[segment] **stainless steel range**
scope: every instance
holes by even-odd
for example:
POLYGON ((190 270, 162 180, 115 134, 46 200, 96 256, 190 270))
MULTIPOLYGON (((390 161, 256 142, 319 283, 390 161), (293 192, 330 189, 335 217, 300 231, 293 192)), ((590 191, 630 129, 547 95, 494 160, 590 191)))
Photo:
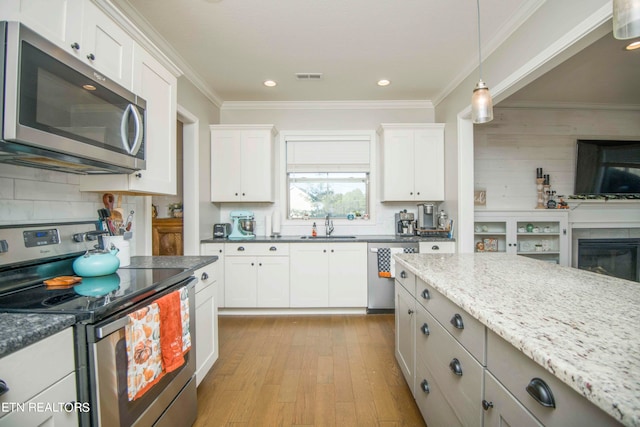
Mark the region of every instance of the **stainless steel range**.
POLYGON ((11 312, 72 314, 77 321, 74 327, 77 377, 78 402, 90 402, 91 412, 80 414, 80 425, 85 426, 106 426, 191 425, 195 420, 197 409, 195 370, 195 278, 181 269, 155 269, 121 268, 114 274, 83 280, 85 286, 76 286, 63 289, 49 289, 42 281, 55 277, 73 275, 72 262, 87 250, 93 248, 101 231, 97 231, 94 221, 59 224, 41 224, 16 227, 0 225, 0 311, 11 312), (127 392, 127 355, 125 329, 130 319, 129 314, 147 306, 176 290, 181 290, 189 299, 189 329, 192 341, 191 349, 184 356, 185 362, 177 369, 165 375, 139 398, 130 401, 127 392))

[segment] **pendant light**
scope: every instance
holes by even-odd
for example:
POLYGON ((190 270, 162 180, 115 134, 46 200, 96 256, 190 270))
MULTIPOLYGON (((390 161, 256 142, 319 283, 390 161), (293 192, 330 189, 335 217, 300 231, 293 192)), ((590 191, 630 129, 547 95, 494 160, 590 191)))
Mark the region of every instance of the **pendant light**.
POLYGON ((613 0, 613 34, 616 39, 625 40, 640 37, 640 0, 613 0))
POLYGON ((480 29, 480 0, 477 0, 478 35, 479 70, 479 81, 474 88, 471 102, 472 112, 472 122, 478 124, 490 122, 493 118, 493 105, 491 95, 488 87, 482 79, 482 59, 481 52, 480 29))

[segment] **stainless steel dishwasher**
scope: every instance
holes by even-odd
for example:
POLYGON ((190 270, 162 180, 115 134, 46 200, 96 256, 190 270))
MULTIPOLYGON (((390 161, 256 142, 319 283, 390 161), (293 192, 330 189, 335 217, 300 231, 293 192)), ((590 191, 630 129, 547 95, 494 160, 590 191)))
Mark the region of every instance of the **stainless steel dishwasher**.
POLYGON ((413 252, 418 253, 419 249, 419 242, 370 242, 368 246, 368 296, 367 313, 388 313, 393 312, 395 307, 394 298, 394 277, 379 277, 379 271, 378 254, 380 249, 402 248, 404 252, 413 252))

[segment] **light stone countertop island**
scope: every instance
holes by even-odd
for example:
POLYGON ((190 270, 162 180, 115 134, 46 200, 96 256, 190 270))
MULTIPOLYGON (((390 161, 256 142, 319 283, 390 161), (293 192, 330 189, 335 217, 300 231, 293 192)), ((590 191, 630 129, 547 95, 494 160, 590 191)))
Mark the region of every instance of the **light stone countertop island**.
POLYGON ((610 277, 514 255, 500 254, 396 254, 396 261, 423 280, 548 371, 626 426, 640 427, 640 283, 610 277))

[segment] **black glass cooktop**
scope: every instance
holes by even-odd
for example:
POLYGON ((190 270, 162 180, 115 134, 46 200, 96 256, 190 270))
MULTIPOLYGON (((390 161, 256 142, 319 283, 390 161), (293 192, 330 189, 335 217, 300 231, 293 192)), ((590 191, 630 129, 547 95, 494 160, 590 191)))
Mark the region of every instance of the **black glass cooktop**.
POLYGON ((180 269, 119 269, 116 273, 105 276, 83 278, 81 282, 71 287, 62 289, 56 288, 48 288, 41 282, 34 285, 0 295, 0 311, 54 313, 66 313, 76 315, 77 319, 93 321, 101 319, 112 313, 119 311, 136 303, 170 286, 174 285, 184 271, 180 269))

